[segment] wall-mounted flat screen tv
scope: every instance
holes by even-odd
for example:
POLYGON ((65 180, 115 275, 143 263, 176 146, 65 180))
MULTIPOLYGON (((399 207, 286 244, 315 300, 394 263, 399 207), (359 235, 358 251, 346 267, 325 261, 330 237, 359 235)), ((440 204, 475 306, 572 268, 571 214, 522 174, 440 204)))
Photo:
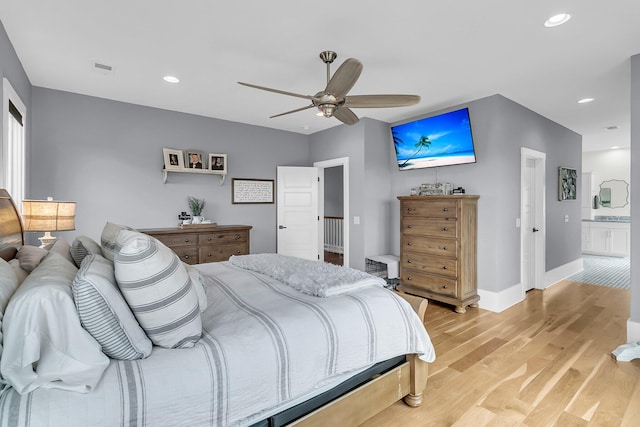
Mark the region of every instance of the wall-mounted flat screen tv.
POLYGON ((464 108, 439 115, 391 126, 391 131, 399 170, 405 170, 472 163, 476 163, 476 159, 468 108, 464 108))

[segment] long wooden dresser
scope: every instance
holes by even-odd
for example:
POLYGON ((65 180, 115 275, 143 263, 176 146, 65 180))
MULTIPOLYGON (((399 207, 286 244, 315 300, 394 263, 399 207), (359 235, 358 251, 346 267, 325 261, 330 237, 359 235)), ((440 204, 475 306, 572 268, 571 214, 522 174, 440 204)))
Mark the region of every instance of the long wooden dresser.
POLYGON ((192 264, 227 261, 231 255, 241 255, 248 254, 250 250, 250 230, 253 226, 239 225, 219 225, 215 227, 189 228, 172 228, 146 229, 140 231, 156 238, 176 253, 182 261, 192 264))
POLYGON ((397 287, 399 291, 424 297, 453 305, 457 313, 465 313, 467 306, 476 306, 479 299, 477 292, 477 202, 479 195, 450 195, 448 196, 400 196, 401 212, 401 235, 400 282, 397 287))

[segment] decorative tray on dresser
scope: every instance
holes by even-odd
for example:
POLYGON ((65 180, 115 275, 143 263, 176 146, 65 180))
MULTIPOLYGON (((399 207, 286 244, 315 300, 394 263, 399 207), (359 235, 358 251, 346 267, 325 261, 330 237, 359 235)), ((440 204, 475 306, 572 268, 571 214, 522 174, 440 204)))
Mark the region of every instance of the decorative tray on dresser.
POLYGON ((213 262, 227 261, 231 255, 241 255, 248 254, 250 249, 250 230, 253 226, 241 225, 230 225, 198 224, 198 226, 154 229, 145 229, 140 231, 156 238, 176 253, 181 260, 189 264, 195 264, 213 262))
POLYGON ((479 195, 448 195, 446 196, 400 196, 401 214, 401 231, 400 282, 397 287, 398 291, 420 296, 453 305, 457 313, 465 313, 467 306, 477 307, 479 299, 477 292, 477 202, 479 195))

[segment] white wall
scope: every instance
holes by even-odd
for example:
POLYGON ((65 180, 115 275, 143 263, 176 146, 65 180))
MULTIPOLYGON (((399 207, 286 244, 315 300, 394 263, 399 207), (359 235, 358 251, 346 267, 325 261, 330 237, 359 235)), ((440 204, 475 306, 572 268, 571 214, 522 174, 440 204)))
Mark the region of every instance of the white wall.
MULTIPOLYGON (((604 181, 615 179, 625 181, 631 184, 631 173, 630 158, 631 154, 629 148, 621 148, 623 149, 596 151, 584 152, 582 156, 583 160, 583 173, 591 172, 593 177, 593 190, 595 195, 599 190, 599 185, 604 181)), ((623 208, 612 208, 602 207, 592 211, 593 215, 604 216, 630 216, 630 203, 623 208)), ((631 185, 628 190, 631 191, 631 185)))

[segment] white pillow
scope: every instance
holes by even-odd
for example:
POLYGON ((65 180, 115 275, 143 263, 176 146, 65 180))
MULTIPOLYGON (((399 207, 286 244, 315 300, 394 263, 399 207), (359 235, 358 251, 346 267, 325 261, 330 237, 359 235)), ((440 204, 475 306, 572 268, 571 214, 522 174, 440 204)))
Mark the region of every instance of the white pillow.
POLYGON ((181 348, 192 347, 200 338, 202 331, 201 315, 199 309, 198 295, 183 264, 175 253, 153 237, 135 231, 123 230, 118 233, 116 246, 118 247, 114 260, 115 275, 118 285, 138 322, 155 345, 167 348, 181 348))
POLYGON ((18 278, 18 285, 19 285, 26 279, 29 274, 26 270, 21 267, 20 266, 20 261, 14 258, 15 259, 9 260, 9 264, 18 278))
POLYGON ((49 250, 49 252, 55 252, 63 256, 63 258, 67 260, 72 263, 74 263, 73 259, 70 252, 71 247, 64 238, 58 237, 53 244, 49 250))
POLYGON ((117 239, 118 233, 122 230, 133 230, 129 227, 125 226, 111 223, 107 222, 104 227, 101 236, 101 247, 103 256, 110 261, 114 262, 114 255, 117 250, 117 239))
POLYGON ((25 394, 40 387, 61 389, 82 392, 87 392, 97 384, 109 363, 109 359, 100 351, 100 346, 90 334, 81 326, 71 293, 71 284, 77 272, 76 267, 57 253, 50 252, 20 286, 9 302, 3 321, 4 349, 0 365, 0 369, 6 382, 13 386, 18 393, 25 394))
POLYGON ((139 325, 122 295, 115 281, 113 264, 100 255, 91 254, 85 257, 72 285, 74 299, 80 320, 85 329, 101 344, 103 352, 111 358, 122 360, 132 360, 148 357, 153 347, 151 342, 139 325))
POLYGON ((191 280, 192 285, 196 291, 198 298, 200 311, 203 312, 206 310, 208 303, 206 294, 204 288, 204 281, 200 272, 200 271, 191 265, 183 262, 191 280))
POLYGON ((19 285, 19 281, 17 276, 14 272, 14 268, 6 261, 0 257, 0 356, 2 353, 2 348, 3 338, 1 330, 3 316, 10 299, 19 285))
POLYGON ((97 254, 103 256, 101 246, 91 238, 86 236, 77 236, 73 241, 70 248, 70 254, 74 262, 79 269, 83 260, 87 255, 92 254, 97 254))

